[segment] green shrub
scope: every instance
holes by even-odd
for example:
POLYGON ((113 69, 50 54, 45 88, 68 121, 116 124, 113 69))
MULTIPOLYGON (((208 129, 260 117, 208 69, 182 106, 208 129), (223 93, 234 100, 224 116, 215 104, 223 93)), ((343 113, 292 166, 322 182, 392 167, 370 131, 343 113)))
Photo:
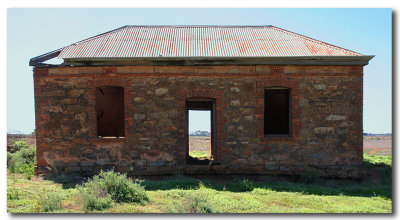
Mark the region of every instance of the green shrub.
POLYGON ((32 147, 24 148, 23 148, 18 151, 14 153, 8 153, 7 156, 7 160, 9 167, 12 166, 14 166, 14 168, 19 166, 22 164, 36 163, 36 147, 34 146, 30 146, 32 147))
POLYGON ((29 181, 33 175, 34 176, 35 163, 30 163, 28 164, 23 164, 17 167, 16 169, 16 173, 21 173, 25 174, 26 177, 29 181))
POLYGON ((49 193, 45 193, 39 197, 38 201, 41 211, 46 212, 50 212, 63 209, 62 208, 62 202, 64 198, 63 197, 60 193, 56 192, 53 192, 49 193))
POLYGON ((145 202, 150 201, 143 186, 140 185, 140 183, 135 183, 127 178, 126 174, 122 174, 112 171, 101 171, 99 175, 94 176, 92 180, 90 180, 82 185, 79 189, 81 193, 81 201, 86 211, 87 210, 100 210, 111 207, 113 202, 114 201, 118 203, 128 202, 132 202, 144 204, 145 202))
POLYGON ((30 145, 23 141, 17 141, 15 142, 14 142, 12 150, 14 152, 16 152, 20 150, 25 148, 29 148, 30 146, 30 145))
POLYGON ((11 161, 13 158, 13 153, 9 152, 7 152, 7 164, 8 168, 11 161))
POLYGON ((23 148, 15 153, 15 155, 18 155, 16 156, 22 159, 22 160, 25 164, 34 163, 36 162, 36 146, 31 146, 27 148, 23 148))
POLYGON ((217 213, 218 211, 211 206, 206 198, 200 195, 195 195, 190 197, 189 198, 190 204, 190 208, 189 209, 190 213, 217 213))
POLYGON ((24 173, 29 180, 34 174, 34 168, 36 164, 36 148, 35 146, 31 146, 29 147, 20 149, 14 153, 8 153, 7 156, 7 164, 10 172, 13 173, 24 173))
MULTIPOLYGON (((219 211, 212 206, 209 202, 207 198, 201 192, 197 192, 189 194, 185 193, 180 196, 184 198, 182 202, 175 202, 172 207, 168 207, 167 210, 170 213, 219 213, 219 211)), ((176 190, 176 191, 170 193, 174 195, 173 197, 177 196, 177 193, 181 192, 185 192, 183 191, 176 190)))
POLYGON ((149 200, 145 190, 143 186, 138 183, 134 183, 129 179, 127 178, 126 174, 122 174, 112 171, 101 171, 100 174, 94 177, 93 180, 87 183, 87 186, 96 185, 102 190, 111 196, 114 201, 118 203, 126 202, 130 202, 143 203, 149 200))
POLYGON ((113 203, 111 196, 96 186, 95 185, 91 185, 89 186, 83 187, 79 187, 78 189, 80 193, 80 201, 83 205, 84 209, 87 211, 91 211, 95 210, 99 211, 112 207, 113 203))
POLYGON ((86 199, 85 205, 84 206, 85 210, 89 210, 93 211, 94 210, 98 210, 98 211, 112 207, 113 201, 110 195, 108 195, 104 197, 99 197, 93 194, 88 194, 88 196, 86 199))

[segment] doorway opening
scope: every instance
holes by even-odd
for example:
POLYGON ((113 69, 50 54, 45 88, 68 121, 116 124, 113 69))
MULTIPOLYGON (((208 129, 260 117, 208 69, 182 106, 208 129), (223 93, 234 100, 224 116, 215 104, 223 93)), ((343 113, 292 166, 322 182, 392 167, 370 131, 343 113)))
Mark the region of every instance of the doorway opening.
POLYGON ((187 135, 187 149, 186 160, 187 164, 194 165, 207 165, 214 160, 215 156, 215 133, 214 129, 215 125, 215 100, 208 98, 203 98, 197 97, 195 98, 191 98, 186 101, 187 135))

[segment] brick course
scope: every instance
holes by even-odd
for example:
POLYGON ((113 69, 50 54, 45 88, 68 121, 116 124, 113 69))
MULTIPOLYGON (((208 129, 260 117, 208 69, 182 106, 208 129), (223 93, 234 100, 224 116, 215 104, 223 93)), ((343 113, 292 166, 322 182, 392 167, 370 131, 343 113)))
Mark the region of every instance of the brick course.
POLYGON ((362 163, 362 104, 363 66, 325 66, 267 65, 229 66, 115 66, 93 67, 34 67, 37 150, 37 174, 62 173, 76 173, 91 176, 103 169, 114 169, 132 174, 143 175, 183 173, 254 174, 290 174, 303 172, 306 167, 318 169, 320 176, 357 177, 362 163), (216 156, 214 165, 186 165, 187 137, 185 106, 185 99, 198 96, 216 99, 216 156), (95 89, 100 86, 118 86, 124 88, 125 122, 125 137, 116 139, 97 138, 96 133, 95 89), (291 89, 291 137, 264 137, 263 129, 264 109, 264 89, 273 86, 287 87, 291 89))

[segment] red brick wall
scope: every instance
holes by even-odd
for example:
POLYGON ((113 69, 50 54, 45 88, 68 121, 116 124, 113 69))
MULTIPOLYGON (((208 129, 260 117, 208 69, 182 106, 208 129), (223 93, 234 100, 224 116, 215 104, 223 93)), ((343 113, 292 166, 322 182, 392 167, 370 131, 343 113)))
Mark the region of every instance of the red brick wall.
POLYGON ((288 174, 302 172, 306 166, 319 170, 320 175, 337 176, 357 176, 362 162, 362 66, 284 66, 258 65, 256 66, 118 66, 96 67, 61 67, 48 69, 40 67, 34 69, 38 173, 77 173, 85 175, 92 175, 102 169, 113 168, 117 170, 139 175, 174 173, 178 171, 188 173, 279 173, 288 174), (202 165, 185 165, 187 135, 185 108, 185 99, 197 96, 208 97, 216 100, 216 164, 211 167, 202 165), (96 138, 95 88, 100 86, 118 86, 124 88, 125 121, 125 137, 117 139, 96 138), (291 137, 264 137, 263 128, 264 88, 274 86, 291 87, 291 137))

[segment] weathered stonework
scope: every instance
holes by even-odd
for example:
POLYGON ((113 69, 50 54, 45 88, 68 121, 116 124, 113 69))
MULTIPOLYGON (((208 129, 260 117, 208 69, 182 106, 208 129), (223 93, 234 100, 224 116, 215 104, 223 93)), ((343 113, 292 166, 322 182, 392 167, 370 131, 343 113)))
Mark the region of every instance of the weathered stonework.
POLYGON ((317 169, 321 176, 358 177, 362 161, 362 104, 363 66, 311 66, 289 65, 284 66, 262 65, 253 65, 241 66, 227 65, 225 66, 115 66, 93 67, 34 67, 37 149, 37 173, 77 173, 85 175, 92 175, 103 169, 110 169, 139 175, 172 174, 179 172, 191 174, 215 173, 220 174, 291 174, 303 172, 307 169, 317 169), (213 165, 186 165, 187 135, 185 100, 192 97, 206 97, 215 99, 216 111, 216 151, 213 165), (100 86, 118 86, 124 88, 125 123, 125 137, 116 139, 98 138, 96 132, 95 89, 100 86), (287 137, 265 137, 263 131, 264 109, 264 88, 278 86, 291 88, 291 135, 287 137))

